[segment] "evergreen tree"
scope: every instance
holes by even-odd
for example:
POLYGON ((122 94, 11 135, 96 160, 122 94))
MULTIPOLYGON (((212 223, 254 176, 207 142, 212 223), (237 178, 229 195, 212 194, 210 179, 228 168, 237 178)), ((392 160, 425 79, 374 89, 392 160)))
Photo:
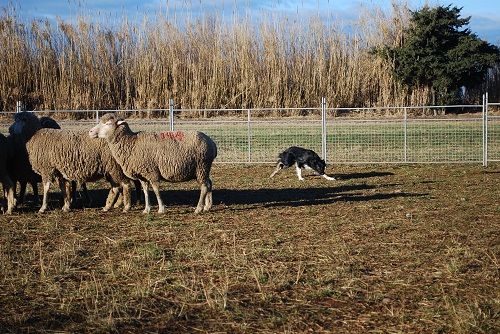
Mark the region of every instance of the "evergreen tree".
POLYGON ((463 18, 459 15, 462 8, 447 6, 430 7, 426 6, 419 10, 411 12, 410 23, 408 28, 404 30, 402 46, 396 47, 385 47, 376 51, 394 62, 394 73, 397 79, 411 89, 419 87, 427 87, 431 89, 435 98, 433 103, 456 103, 460 97, 461 87, 476 88, 484 81, 487 70, 500 62, 500 51, 498 47, 490 44, 480 38, 466 27, 469 23, 471 17, 463 18))

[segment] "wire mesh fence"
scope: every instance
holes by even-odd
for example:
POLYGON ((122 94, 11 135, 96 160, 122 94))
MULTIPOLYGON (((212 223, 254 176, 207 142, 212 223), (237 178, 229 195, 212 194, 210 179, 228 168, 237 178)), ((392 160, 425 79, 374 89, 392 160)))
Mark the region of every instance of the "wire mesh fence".
MULTIPOLYGON (((217 163, 274 163, 279 153, 290 146, 299 146, 311 149, 323 156, 328 163, 486 163, 490 161, 500 161, 500 116, 488 113, 488 108, 498 108, 500 103, 486 103, 482 105, 409 107, 399 108, 328 108, 322 103, 320 108, 249 109, 215 110, 174 109, 172 104, 170 109, 134 110, 34 111, 40 116, 51 116, 66 130, 88 131, 104 113, 114 112, 127 121, 134 131, 148 131, 153 132, 198 130, 206 133, 217 143, 218 149, 217 163), (451 114, 443 113, 451 108, 460 108, 463 114, 455 112, 451 114)), ((7 134, 14 112, 5 112, 0 115, 0 132, 7 134)))
MULTIPOLYGON (((486 161, 496 162, 500 162, 500 116, 488 116, 487 119, 486 135, 486 139, 485 143, 487 146, 485 150, 486 157, 486 161)), ((495 104, 500 106, 500 103, 495 104)))

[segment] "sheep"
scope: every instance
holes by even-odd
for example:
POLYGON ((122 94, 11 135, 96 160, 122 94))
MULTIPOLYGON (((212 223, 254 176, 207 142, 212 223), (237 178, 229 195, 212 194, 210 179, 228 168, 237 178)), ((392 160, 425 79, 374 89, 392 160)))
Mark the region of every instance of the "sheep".
POLYGON ((14 184, 9 175, 7 168, 7 160, 9 159, 10 151, 11 147, 10 147, 6 138, 3 134, 0 134, 0 182, 2 183, 3 191, 7 201, 7 208, 6 213, 11 215, 12 210, 15 205, 14 190, 14 184))
POLYGON ((149 200, 148 182, 152 187, 158 201, 158 213, 164 213, 164 206, 160 196, 159 187, 159 181, 180 182, 196 179, 200 185, 201 190, 199 200, 195 212, 208 211, 212 205, 212 182, 209 176, 212 163, 217 154, 216 144, 204 133, 192 131, 188 132, 141 133, 134 133, 126 122, 119 120, 114 113, 109 113, 102 116, 99 123, 89 131, 89 136, 93 138, 102 138, 106 139, 113 156, 122 168, 127 177, 140 180, 144 192, 145 206, 144 213, 149 213, 151 208, 149 200))
MULTIPOLYGON (((61 129, 60 125, 52 118, 47 116, 44 116, 39 118, 41 124, 43 129, 44 128, 61 129)), ((89 195, 86 183, 82 183, 80 186, 84 196, 86 204, 87 203, 91 203, 91 199, 89 195)), ((76 201, 76 196, 77 186, 76 181, 72 181, 71 184, 71 189, 73 201, 76 201)))
MULTIPOLYGON (((24 142, 21 136, 12 133, 12 125, 9 129, 9 135, 7 139, 11 148, 11 154, 7 166, 10 176, 14 183, 14 193, 15 191, 17 181, 20 183, 20 191, 17 199, 17 203, 23 203, 25 196, 27 183, 30 183, 33 190, 34 200, 36 205, 38 202, 38 190, 37 183, 41 182, 41 177, 33 171, 30 165, 24 142)), ((49 117, 40 117, 40 123, 43 128, 47 128, 60 129, 59 124, 53 119, 49 117)))
POLYGON ((69 185, 69 181, 73 180, 80 183, 97 180, 104 177, 110 182, 112 187, 110 191, 103 211, 109 211, 119 192, 120 186, 122 187, 124 196, 124 213, 130 209, 130 180, 123 173, 120 167, 113 158, 107 144, 104 140, 92 140, 85 132, 75 132, 57 129, 50 129, 42 128, 39 119, 30 112, 22 112, 15 115, 15 121, 12 127, 12 132, 21 135, 24 139, 30 163, 34 171, 41 175, 43 184, 43 201, 39 212, 43 213, 47 208, 48 193, 51 183, 58 180, 64 195, 63 211, 69 211, 71 200, 69 185))
MULTIPOLYGON (((11 147, 12 147, 11 154, 8 164, 9 173, 14 183, 14 192, 15 194, 16 183, 20 182, 20 191, 17 199, 17 203, 23 203, 25 196, 27 183, 30 183, 33 190, 34 200, 34 204, 38 204, 38 188, 37 184, 42 181, 41 176, 35 173, 31 167, 25 147, 25 143, 21 136, 14 134, 11 126, 9 129, 9 135, 7 138, 11 147)), ((39 119, 42 128, 62 129, 61 128, 58 123, 50 117, 45 116, 39 119)), ((81 186, 87 203, 91 202, 85 182, 81 186)), ((72 187, 71 191, 73 200, 76 200, 76 182, 72 180, 71 187, 72 187)))

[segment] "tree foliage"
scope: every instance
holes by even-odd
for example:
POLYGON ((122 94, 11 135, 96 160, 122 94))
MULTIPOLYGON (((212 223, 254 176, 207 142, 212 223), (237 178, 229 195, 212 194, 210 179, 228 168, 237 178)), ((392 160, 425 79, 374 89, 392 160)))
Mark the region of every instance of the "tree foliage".
POLYGON ((442 103, 455 103, 460 96, 461 86, 469 89, 476 88, 483 83, 488 69, 500 62, 500 52, 499 48, 481 39, 466 27, 469 23, 470 17, 464 18, 460 16, 461 8, 446 6, 440 6, 432 7, 426 6, 417 11, 412 11, 409 26, 404 31, 403 43, 397 47, 385 47, 376 51, 393 62, 393 68, 395 77, 410 89, 425 87, 430 88, 436 98, 433 102, 442 103))

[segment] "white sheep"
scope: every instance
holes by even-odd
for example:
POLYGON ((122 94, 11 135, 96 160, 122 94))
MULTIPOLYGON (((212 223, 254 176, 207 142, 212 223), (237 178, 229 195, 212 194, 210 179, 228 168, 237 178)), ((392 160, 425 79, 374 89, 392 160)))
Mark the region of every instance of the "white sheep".
MULTIPOLYGON (((29 162, 28 156, 26 151, 24 139, 19 135, 13 134, 12 125, 9 129, 9 135, 7 136, 7 140, 11 149, 11 153, 7 165, 10 177, 14 183, 14 193, 16 188, 16 183, 20 182, 20 191, 17 200, 17 204, 25 202, 24 201, 27 183, 30 183, 33 190, 34 199, 34 203, 38 205, 38 190, 37 183, 41 182, 41 177, 33 171, 29 162)), ((46 116, 39 119, 42 128, 47 128, 60 129, 59 124, 52 118, 46 116)), ((76 189, 72 191, 74 194, 76 189)))
POLYGON ((113 156, 122 168, 125 175, 130 178, 140 180, 143 189, 145 201, 144 213, 149 213, 151 208, 149 200, 148 183, 151 184, 159 205, 158 212, 163 213, 164 207, 159 190, 159 181, 180 182, 196 179, 200 185, 201 190, 199 200, 195 212, 208 211, 212 205, 212 182, 210 178, 211 165, 217 154, 216 144, 206 135, 200 132, 191 131, 189 132, 133 133, 127 123, 118 119, 115 114, 109 113, 102 116, 99 123, 89 131, 89 136, 93 138, 106 138, 113 156))
POLYGON ((43 184, 43 202, 39 212, 44 212, 47 207, 48 193, 51 183, 58 180, 64 195, 64 202, 63 211, 69 211, 71 200, 70 181, 76 181, 80 183, 97 180, 104 177, 111 183, 112 187, 109 193, 104 211, 109 210, 119 193, 120 187, 122 187, 124 196, 124 211, 128 211, 130 207, 130 180, 123 173, 120 167, 113 158, 106 142, 102 140, 92 140, 87 134, 57 129, 48 129, 42 128, 39 120, 34 114, 27 112, 22 112, 15 115, 15 121, 11 128, 14 133, 22 136, 25 142, 30 164, 35 172, 41 175, 43 184))

